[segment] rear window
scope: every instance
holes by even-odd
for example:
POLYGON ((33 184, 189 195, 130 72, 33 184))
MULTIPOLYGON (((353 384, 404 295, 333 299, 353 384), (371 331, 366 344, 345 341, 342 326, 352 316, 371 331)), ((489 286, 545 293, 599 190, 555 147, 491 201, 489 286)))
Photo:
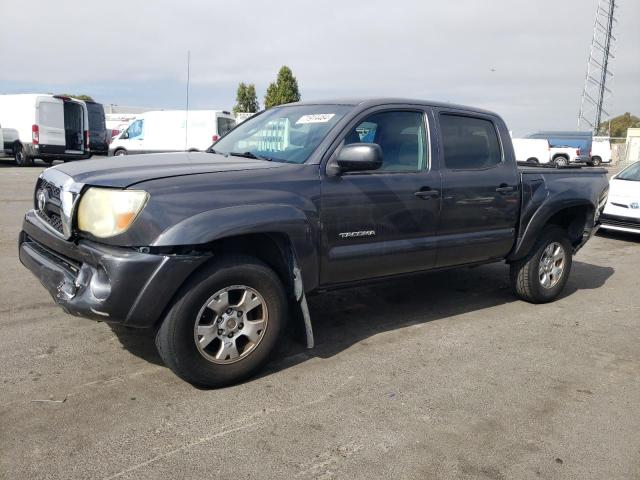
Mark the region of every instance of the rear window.
POLYGON ((502 159, 501 149, 494 124, 490 120, 459 115, 443 114, 439 117, 442 133, 445 165, 449 169, 482 169, 489 168, 501 163, 502 159))
POLYGON ((235 127, 235 120, 233 119, 222 117, 217 118, 218 135, 223 136, 230 131, 235 127))

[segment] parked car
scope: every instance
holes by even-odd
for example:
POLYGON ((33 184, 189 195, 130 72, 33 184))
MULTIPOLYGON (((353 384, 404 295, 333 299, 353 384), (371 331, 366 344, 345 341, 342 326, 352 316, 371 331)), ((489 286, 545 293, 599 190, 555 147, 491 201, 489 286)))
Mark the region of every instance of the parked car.
POLYGON ((109 154, 114 156, 141 153, 152 153, 178 151, 204 151, 214 142, 229 131, 235 126, 235 119, 229 112, 220 110, 193 110, 188 112, 184 111, 154 111, 141 114, 117 137, 113 139, 109 148, 109 154))
POLYGON ((553 301, 563 289, 572 266, 572 258, 597 229, 609 186, 603 169, 517 166, 506 124, 496 113, 443 103, 393 99, 292 104, 267 110, 242 123, 205 152, 104 159, 56 166, 43 172, 36 183, 34 208, 26 214, 19 240, 19 257, 67 312, 92 319, 157 329, 156 342, 162 360, 181 378, 200 386, 222 386, 248 377, 264 364, 276 346, 290 316, 304 324, 308 346, 313 347, 313 330, 305 296, 331 289, 416 272, 504 261, 510 264, 511 285, 520 298, 534 303, 553 301))
POLYGON ((109 144, 111 137, 108 133, 106 126, 104 109, 102 104, 90 101, 85 101, 88 110, 89 130, 89 146, 92 154, 107 155, 109 144))
POLYGON ((610 141, 610 137, 604 136, 594 136, 592 145, 591 156, 592 163, 595 167, 602 163, 610 164, 612 160, 612 153, 610 141))
POLYGON ((513 138, 512 142, 515 153, 515 157, 517 161, 538 164, 540 163, 545 164, 550 162, 550 149, 548 141, 545 139, 513 138))
POLYGON ((31 166, 35 159, 39 158, 50 164, 54 159, 69 160, 88 158, 90 154, 88 143, 88 111, 84 102, 67 97, 44 94, 19 94, 17 95, 0 95, 0 122, 17 133, 8 150, 19 166, 31 166))
POLYGON ((4 137, 2 127, 0 122, 0 157, 4 156, 4 137))
POLYGON ((640 233, 640 162, 636 162, 631 165, 610 179, 610 187, 608 200, 602 216, 602 228, 613 230, 636 233, 640 233))
POLYGON ((592 132, 570 131, 543 131, 531 135, 527 138, 533 138, 546 139, 551 149, 551 161, 559 165, 566 165, 570 163, 583 163, 591 165, 592 132))

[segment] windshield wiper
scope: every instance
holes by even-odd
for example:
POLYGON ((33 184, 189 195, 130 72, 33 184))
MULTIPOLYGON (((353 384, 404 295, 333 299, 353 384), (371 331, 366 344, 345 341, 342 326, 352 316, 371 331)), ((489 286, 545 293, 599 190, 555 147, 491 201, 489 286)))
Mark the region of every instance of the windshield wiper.
POLYGON ((268 161, 272 161, 272 159, 271 158, 259 156, 249 151, 245 152, 230 152, 229 155, 234 156, 246 158, 264 160, 268 161))

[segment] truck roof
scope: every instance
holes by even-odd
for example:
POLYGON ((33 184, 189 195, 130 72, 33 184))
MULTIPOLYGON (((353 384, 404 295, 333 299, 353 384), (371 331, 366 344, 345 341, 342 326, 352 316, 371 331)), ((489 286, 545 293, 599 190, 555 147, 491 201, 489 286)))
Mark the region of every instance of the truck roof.
POLYGON ((495 112, 475 107, 446 102, 395 97, 346 97, 348 98, 326 99, 304 101, 287 104, 285 105, 333 105, 346 105, 366 107, 390 104, 413 104, 436 107, 449 108, 453 108, 459 110, 464 110, 477 113, 482 113, 495 116, 499 116, 495 112))

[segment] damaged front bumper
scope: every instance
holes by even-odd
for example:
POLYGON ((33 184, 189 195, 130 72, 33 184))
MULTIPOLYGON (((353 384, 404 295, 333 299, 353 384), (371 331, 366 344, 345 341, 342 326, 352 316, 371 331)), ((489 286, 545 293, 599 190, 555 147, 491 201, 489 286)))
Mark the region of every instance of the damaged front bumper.
POLYGON ((83 240, 76 243, 54 236, 34 211, 30 211, 25 216, 19 239, 19 259, 36 276, 58 304, 66 311, 71 314, 92 319, 125 324, 134 327, 148 327, 154 325, 160 318, 177 291, 189 275, 208 258, 203 256, 175 255, 164 255, 141 252, 135 249, 111 247, 83 240))

